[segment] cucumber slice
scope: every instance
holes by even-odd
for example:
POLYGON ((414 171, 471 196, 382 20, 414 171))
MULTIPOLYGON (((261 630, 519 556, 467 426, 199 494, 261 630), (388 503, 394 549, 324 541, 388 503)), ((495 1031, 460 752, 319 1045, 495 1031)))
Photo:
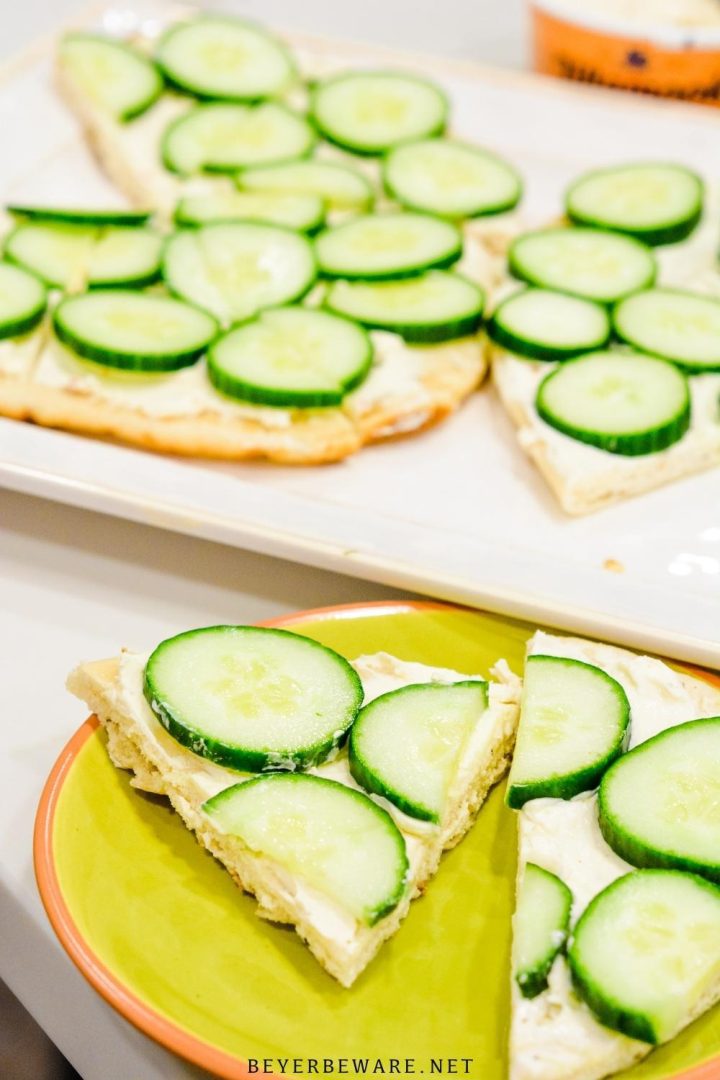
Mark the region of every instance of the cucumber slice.
POLYGON ((103 290, 65 299, 54 311, 53 324, 58 338, 80 356, 110 367, 143 372, 164 372, 176 370, 194 363, 215 336, 218 328, 214 319, 203 311, 176 300, 160 296, 120 290, 103 290))
POLYGON ((529 861, 525 866, 518 891, 516 912, 514 918, 514 978, 524 998, 534 998, 547 989, 549 973, 555 959, 565 944, 568 935, 572 903, 572 893, 565 883, 554 874, 529 861))
POLYGON ((152 215, 152 211, 127 208, 95 208, 91 209, 83 208, 33 206, 22 204, 11 204, 6 207, 7 211, 16 216, 37 221, 72 225, 99 226, 140 226, 146 224, 152 215))
POLYGON ((339 405, 346 394, 366 378, 372 362, 372 347, 367 333, 353 322, 324 312, 302 307, 283 307, 263 312, 258 318, 233 329, 218 339, 208 354, 208 374, 215 388, 234 398, 273 406, 314 407, 339 405))
POLYGON ((370 182, 361 172, 346 165, 312 159, 293 162, 272 166, 243 169, 236 177, 236 181, 241 190, 256 191, 282 191, 320 196, 330 210, 346 211, 351 210, 366 211, 372 206, 374 195, 370 182))
POLYGON ((203 171, 232 172, 250 165, 264 165, 300 158, 309 153, 317 138, 306 120, 281 104, 267 102, 256 105, 225 104, 219 103, 199 105, 170 123, 162 138, 161 151, 163 163, 168 170, 184 176, 203 171))
POLYGON ((316 195, 277 191, 261 192, 230 191, 184 197, 177 205, 174 215, 175 222, 180 225, 197 226, 214 221, 237 221, 250 220, 273 225, 278 225, 308 233, 317 231, 324 223, 324 202, 316 195))
POLYGON ((685 167, 674 164, 632 164, 590 171, 580 177, 569 189, 566 196, 566 211, 569 218, 579 224, 614 230, 637 238, 650 245, 674 243, 687 237, 695 228, 701 218, 703 207, 704 185, 699 176, 685 167))
POLYGON ((258 772, 267 770, 304 768, 323 762, 343 740, 362 703, 363 689, 356 672, 341 655, 311 640, 287 631, 247 626, 216 626, 185 632, 162 642, 149 657, 145 672, 144 694, 163 727, 180 743, 201 757, 234 769, 258 772))
POLYGON ((501 347, 519 355, 539 360, 560 361, 603 348, 609 340, 611 332, 610 318, 606 309, 595 302, 545 289, 528 287, 510 296, 497 307, 488 325, 488 335, 501 347))
POLYGON ((638 870, 619 878, 595 897, 576 924, 567 954, 576 990, 604 1026, 651 1044, 663 1043, 674 1036, 695 1014, 705 995, 714 988, 720 974, 720 889, 695 875, 669 870, 638 870))
POLYGON ((626 861, 635 866, 669 868, 693 871, 720 884, 720 716, 688 722, 662 732, 637 747, 613 765, 604 776, 599 789, 598 809, 601 832, 609 845, 626 861))
POLYGON ((524 234, 513 242, 509 251, 509 269, 516 277, 531 284, 568 293, 609 304, 653 284, 657 271, 655 257, 650 249, 633 238, 589 228, 557 227, 524 234))
POLYGON ((497 156, 472 145, 437 138, 433 138, 398 146, 388 154, 383 164, 383 181, 389 195, 409 208, 432 213, 455 219, 482 216, 509 210, 519 202, 523 185, 517 172, 497 156))
POLYGON ((577 440, 614 454, 634 456, 658 452, 679 441, 688 429, 691 421, 691 404, 687 377, 673 365, 664 360, 637 353, 599 352, 575 358, 558 367, 545 377, 538 387, 535 404, 540 417, 552 427, 577 440))
POLYGON ((481 324, 485 298, 482 289, 459 275, 445 271, 429 271, 424 274, 396 281, 365 282, 359 281, 337 281, 331 285, 324 304, 328 309, 354 319, 367 327, 385 330, 399 334, 408 342, 429 343, 442 342, 476 333, 481 324))
POLYGON ((357 71, 332 77, 321 82, 314 88, 311 99, 311 112, 316 125, 326 139, 355 153, 369 155, 381 154, 400 142, 441 134, 447 123, 449 104, 444 92, 432 82, 399 72, 357 71))
POLYGON ((290 302, 300 298, 308 291, 316 279, 317 269, 311 244, 304 236, 283 228, 245 222, 208 224, 197 229, 179 231, 167 241, 163 259, 163 275, 167 285, 175 294, 210 311, 225 325, 252 317, 263 308, 290 302))
POLYGON ((242 840, 250 850, 270 858, 335 902, 362 924, 372 926, 396 908, 405 893, 409 868, 404 839, 389 814, 363 794, 335 781, 310 775, 276 774, 256 778, 225 790, 205 803, 203 809, 224 831, 242 840))
POLYGON ((480 721, 489 701, 487 682, 468 680, 448 685, 433 683, 412 685, 380 695, 362 709, 351 731, 348 747, 350 771, 355 780, 369 792, 382 796, 399 809, 412 817, 437 824, 441 822, 462 751, 471 732, 480 721))
POLYGON ((149 229, 126 226, 100 227, 29 221, 17 227, 6 237, 4 257, 36 274, 49 287, 76 289, 84 285, 97 287, 120 286, 142 288, 159 279, 163 238, 149 229))
POLYGON ((7 263, 0 262, 0 339, 15 337, 28 332, 40 322, 46 309, 47 297, 45 288, 38 278, 22 269, 7 263))
POLYGON ((379 215, 363 215, 321 233, 316 240, 316 252, 321 272, 327 276, 354 279, 377 280, 411 276, 432 268, 444 268, 457 261, 462 253, 462 237, 457 228, 450 223, 428 215, 408 212, 398 212, 379 215))
POLYGON ((296 69, 290 52, 284 45, 261 28, 237 18, 205 14, 197 18, 174 25, 160 39, 156 53, 156 60, 168 81, 177 88, 201 98, 231 101, 251 101, 283 94, 296 78, 296 69))
POLYGON ((157 100, 163 89, 163 79, 155 64, 132 47, 108 37, 93 34, 72 32, 64 36, 59 47, 59 66, 93 104, 120 121, 130 121, 144 112, 157 100))
POLYGON ((626 749, 630 727, 630 705, 623 687, 603 670, 587 663, 562 657, 533 654, 527 658, 517 741, 508 781, 506 800, 510 808, 519 809, 529 800, 546 797, 569 799, 581 792, 597 787, 603 772, 626 749))
POLYGON ((707 371, 720 371, 720 301, 707 296, 684 291, 664 288, 654 288, 625 299, 613 310, 613 326, 618 337, 640 350, 673 361, 689 373, 707 371))

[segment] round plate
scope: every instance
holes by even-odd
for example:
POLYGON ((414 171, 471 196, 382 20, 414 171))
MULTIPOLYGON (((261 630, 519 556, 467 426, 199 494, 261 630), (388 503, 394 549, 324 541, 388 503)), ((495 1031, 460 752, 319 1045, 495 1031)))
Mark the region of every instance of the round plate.
MULTIPOLYGON (((466 1076, 497 1080, 507 1077, 506 1047, 509 1023, 509 957, 516 846, 514 814, 504 807, 502 786, 494 790, 465 841, 445 857, 423 900, 413 903, 407 919, 349 991, 325 973, 294 932, 257 919, 254 900, 238 891, 225 870, 199 846, 166 801, 131 789, 129 775, 111 765, 97 720, 89 719, 60 755, 44 790, 36 821, 35 862, 39 889, 52 925, 68 953, 89 981, 120 1014, 167 1048, 223 1078, 247 1078, 249 1059, 273 1059, 268 1068, 279 1072, 278 1058, 312 1058, 334 1060, 334 1073, 358 1071, 351 1058, 369 1059, 369 1074, 378 1058, 390 1072, 390 1059, 413 1060, 417 1075, 434 1069, 465 1075, 461 1058, 472 1059, 466 1076)), ((499 656, 521 671, 528 626, 509 619, 430 603, 389 603, 324 609, 275 620, 270 625, 289 626, 351 657, 384 649, 402 658, 484 675, 499 656)), ((718 1077, 720 1045, 720 1010, 716 1008, 624 1076, 647 1080, 711 1080, 718 1077)))

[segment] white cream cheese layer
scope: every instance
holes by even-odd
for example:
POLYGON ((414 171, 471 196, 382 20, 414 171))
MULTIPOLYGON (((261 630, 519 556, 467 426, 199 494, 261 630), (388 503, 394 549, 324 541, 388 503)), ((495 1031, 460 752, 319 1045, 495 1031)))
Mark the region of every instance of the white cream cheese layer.
MULTIPOLYGON (((209 381, 203 360, 183 370, 165 375, 153 375, 118 372, 78 358, 51 335, 43 349, 32 377, 39 384, 102 400, 158 418, 189 417, 212 414, 229 419, 246 419, 270 429, 290 427, 294 410, 236 402, 217 392, 209 381)), ((360 418, 378 406, 402 402, 405 413, 411 409, 427 415, 432 406, 430 394, 423 382, 427 357, 441 355, 448 364, 476 364, 482 346, 478 338, 468 338, 433 346, 409 346, 396 334, 374 331, 371 335, 375 352, 373 367, 364 383, 345 399, 341 407, 347 413, 360 418)), ((0 366, 3 351, 0 346, 0 366)))
POLYGON ((42 347, 45 335, 44 328, 42 324, 25 335, 0 340, 0 376, 8 376, 24 378, 29 378, 42 347))
POLYGON ((621 22, 661 25, 682 28, 720 28, 720 7, 715 0, 559 0, 555 0, 551 7, 559 14, 566 11, 581 20, 582 16, 595 15, 621 22))
MULTIPOLYGON (((143 679, 147 655, 125 652, 121 655, 119 673, 114 692, 113 708, 141 733, 141 743, 150 748, 164 773, 182 770, 185 784, 194 788, 198 801, 202 801, 249 776, 213 764, 185 749, 166 732, 151 709, 143 694, 143 679)), ((463 750, 449 800, 466 787, 488 758, 491 747, 515 726, 507 705, 518 701, 521 681, 512 674, 503 660, 493 669, 502 683, 490 683, 489 706, 481 715, 463 750)), ((352 663, 362 680, 366 703, 383 693, 417 682, 450 683, 473 677, 455 671, 399 660, 385 652, 361 657, 352 663)), ((277 887, 290 890, 295 898, 327 936, 342 942, 345 949, 352 949, 357 937, 358 925, 351 916, 310 886, 279 869, 277 877, 277 887)), ((393 816, 405 839, 410 865, 410 881, 415 880, 424 864, 427 845, 437 838, 437 827, 413 820, 385 801, 378 800, 393 816)), ((311 771, 315 773, 358 788, 349 771, 346 753, 341 752, 335 759, 311 771)))
MULTIPOLYGON (((523 998, 513 981, 513 1015, 511 1040, 512 1080, 595 1080, 621 1069, 651 1050, 651 1046, 614 1032, 598 1023, 588 1008, 574 995, 565 958, 557 957, 550 974, 548 989, 533 999, 523 998)), ((594 896, 614 880, 633 869, 610 849, 599 831, 595 793, 585 793, 571 800, 541 799, 528 802, 519 814, 519 867, 531 861, 559 876, 573 892, 573 923, 594 896)), ((631 746, 637 745, 663 730, 698 717, 698 704, 680 675, 661 661, 604 645, 537 632, 528 646, 528 653, 568 657, 596 665, 622 684, 631 705, 631 746)))

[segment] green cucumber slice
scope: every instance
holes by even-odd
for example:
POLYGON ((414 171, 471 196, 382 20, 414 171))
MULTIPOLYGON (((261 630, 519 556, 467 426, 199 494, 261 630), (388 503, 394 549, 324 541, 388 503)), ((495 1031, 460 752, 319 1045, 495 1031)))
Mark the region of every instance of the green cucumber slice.
POLYGON ((246 166, 263 165, 300 158, 309 153, 317 138, 306 120, 283 105, 271 101, 256 105, 214 103, 197 106, 170 123, 162 137, 161 150, 163 163, 168 170, 186 176, 203 171, 220 172, 233 172, 246 166))
POLYGON ((669 870, 638 870, 619 878, 595 897, 576 924, 567 953, 575 989, 602 1024, 625 1035, 652 1044, 665 1043, 690 1021, 708 992, 716 986, 720 971, 720 888, 692 874, 669 870))
POLYGON ((349 211, 367 211, 372 205, 374 198, 373 189, 368 179, 359 171, 343 164, 312 159, 270 166, 244 169, 235 177, 240 190, 257 191, 282 191, 320 196, 330 210, 349 211))
POLYGON ((639 350, 673 361, 687 372, 720 371, 720 301, 708 296, 667 288, 654 288, 629 297, 616 306, 613 312, 613 326, 617 336, 639 350))
POLYGON ((352 321, 324 312, 302 307, 283 307, 265 311, 256 319, 231 330, 217 340, 208 355, 208 372, 211 383, 222 393, 240 400, 285 407, 318 407, 339 405, 347 393, 361 383, 369 372, 372 360, 372 345, 366 332, 352 321))
POLYGON ((381 154, 399 143, 442 133, 447 121, 449 106, 446 96, 438 86, 427 80, 397 72, 371 71, 357 71, 331 77, 317 84, 311 96, 311 112, 318 129, 329 141, 358 154, 372 155, 381 154))
POLYGON ((566 213, 574 223, 613 230, 635 237, 650 245, 674 243, 684 239, 694 230, 703 213, 704 183, 698 175, 685 167, 674 164, 641 163, 595 170, 582 175, 569 189, 566 196, 566 213))
POLYGON ((383 163, 383 181, 389 195, 409 208, 455 219, 483 216, 510 210, 519 202, 522 191, 522 183, 517 172, 496 155, 472 145, 440 138, 432 138, 402 145, 391 150, 383 163))
POLYGON ((513 242, 509 251, 509 269, 514 276, 531 284, 572 294, 603 303, 612 303, 653 284, 657 271, 655 257, 650 249, 634 238, 590 228, 556 227, 523 234, 513 242))
POLYGON ((517 904, 513 924, 514 977, 523 997, 531 999, 543 992, 548 987, 548 976, 556 957, 564 946, 568 935, 573 896, 569 888, 558 876, 529 861, 524 868, 518 891, 517 904))
POLYGON ((157 100, 163 89, 163 79, 155 64, 132 47, 108 37, 95 34, 73 32, 65 35, 60 43, 58 60, 61 71, 74 82, 85 97, 98 107, 120 121, 130 121, 143 113, 157 100))
POLYGON ((560 361, 602 348, 608 343, 611 332, 610 318, 606 309, 595 302, 545 289, 529 287, 510 296, 498 306, 488 324, 488 334, 496 344, 516 354, 543 361, 560 361))
POLYGON ((165 282, 173 293, 208 310, 225 325, 250 318, 263 308, 291 302, 300 298, 309 290, 316 278, 317 270, 312 246, 304 236, 284 228, 246 222, 209 224, 196 229, 182 230, 171 237, 165 247, 162 270, 165 282))
POLYGON ((183 197, 179 202, 174 213, 174 221, 181 226, 197 226, 216 221, 256 221, 267 224, 281 226, 309 233, 317 231, 324 222, 325 210, 323 201, 316 195, 278 191, 258 192, 230 191, 183 197))
POLYGON ((20 204, 11 204, 6 206, 7 211, 16 216, 37 221, 72 225, 121 226, 140 226, 146 224, 152 215, 152 210, 135 210, 131 208, 80 208, 39 206, 20 204))
POLYGON ((483 291, 473 283, 455 273, 444 271, 429 271, 424 274, 395 281, 366 282, 360 281, 336 281, 331 285, 325 300, 325 306, 330 310, 354 319, 366 327, 390 331, 399 334, 408 342, 425 343, 442 342, 476 333, 481 325, 485 299, 483 291))
POLYGON ((379 215, 363 215, 322 232, 316 240, 316 252, 320 269, 326 276, 365 280, 378 280, 411 276, 433 268, 444 268, 456 262, 462 253, 462 236, 455 226, 438 218, 411 212, 395 212, 379 215))
POLYGON ((600 829, 609 846, 632 866, 688 869, 720 884, 720 716, 687 722, 662 732, 638 746, 613 765, 604 776, 599 788, 598 807, 600 829))
POLYGON ((49 287, 74 290, 84 286, 99 287, 118 286, 142 288, 158 280, 163 242, 160 235, 146 228, 127 226, 100 227, 29 221, 15 227, 5 240, 4 257, 36 274, 49 287))
POLYGON ((228 16, 204 14, 197 18, 174 25, 161 37, 156 52, 156 60, 168 81, 177 88, 201 98, 238 102, 277 96, 285 92, 296 78, 296 70, 291 54, 281 42, 262 29, 249 22, 228 16))
POLYGON ((362 708, 351 731, 348 747, 350 771, 354 779, 369 792, 380 795, 409 816, 436 824, 441 822, 462 751, 470 734, 482 718, 488 703, 488 684, 481 680, 468 680, 450 684, 416 684, 383 694, 362 708))
POLYGON ((630 728, 630 705, 623 687, 603 670, 587 663, 562 657, 533 654, 527 658, 517 741, 508 781, 506 803, 517 810, 530 800, 544 797, 566 799, 597 786, 604 771, 626 749, 630 728))
POLYGON ((362 703, 363 691, 359 678, 349 663, 336 652, 302 636, 287 631, 249 626, 215 626, 182 633, 162 642, 149 657, 145 670, 144 693, 159 721, 176 740, 197 755, 233 769, 255 772, 268 770, 306 768, 326 760, 344 738, 362 703))
POLYGON ((391 817, 364 794, 332 780, 301 774, 273 774, 235 785, 206 802, 203 809, 222 830, 242 840, 250 850, 270 858, 332 900, 362 924, 373 926, 395 909, 405 894, 409 868, 404 839, 391 817))
POLYGON ((165 297, 123 290, 101 290, 65 299, 54 309, 53 324, 58 338, 80 356, 110 367, 143 372, 164 372, 176 370, 194 363, 215 336, 218 328, 214 319, 205 312, 176 300, 165 297))
POLYGON ((44 285, 36 276, 11 264, 0 262, 0 339, 15 337, 28 332, 36 326, 43 317, 47 304, 47 295, 44 285))
POLYGON ((638 353, 598 352, 575 358, 555 368, 539 385, 535 403, 538 414, 546 423, 570 437, 608 452, 626 456, 635 456, 658 452, 679 441, 688 429, 691 421, 691 400, 686 376, 668 361, 638 353))

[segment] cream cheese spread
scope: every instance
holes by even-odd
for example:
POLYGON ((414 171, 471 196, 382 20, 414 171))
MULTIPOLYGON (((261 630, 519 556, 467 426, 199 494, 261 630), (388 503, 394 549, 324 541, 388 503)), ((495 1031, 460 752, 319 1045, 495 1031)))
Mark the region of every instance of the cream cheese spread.
MULTIPOLYGON (((42 351, 33 374, 35 383, 80 395, 93 397, 158 418, 191 417, 212 414, 226 418, 248 420, 270 429, 286 429, 291 425, 294 413, 292 409, 256 405, 232 400, 217 392, 209 381, 204 360, 175 373, 152 375, 117 371, 80 359, 51 336, 42 351)), ((431 397, 423 382, 426 357, 441 354, 448 364, 476 363, 481 344, 475 337, 433 346, 409 346, 397 335, 378 331, 371 334, 376 357, 369 375, 359 388, 348 396, 341 407, 352 416, 361 417, 377 406, 395 402, 403 407, 403 411, 429 412, 432 405, 431 397)), ((0 342, 0 370, 4 371, 3 350, 0 342)))
POLYGON ((617 21, 647 24, 657 24, 681 28, 720 27, 720 7, 716 0, 556 0, 552 7, 570 13, 579 18, 583 16, 594 15, 617 21))
POLYGON ((32 375, 33 368, 43 344, 45 333, 42 324, 21 337, 8 338, 0 340, 0 376, 6 376, 28 378, 32 375))
MULTIPOLYGON (((530 1000, 521 996, 513 981, 512 1080, 583 1080, 607 1075, 625 1067, 651 1049, 649 1045, 626 1037, 602 1026, 573 992, 566 960, 558 956, 550 974, 548 990, 530 1000)), ((598 892, 632 869, 609 848, 599 831, 595 793, 584 793, 572 800, 540 799, 529 802, 519 813, 519 866, 532 862, 558 875, 573 892, 573 922, 598 892)), ((631 705, 631 746, 638 745, 659 732, 698 716, 698 705, 681 676, 663 662, 607 646, 537 632, 529 645, 527 653, 567 657, 591 663, 605 671, 623 685, 631 705)))

